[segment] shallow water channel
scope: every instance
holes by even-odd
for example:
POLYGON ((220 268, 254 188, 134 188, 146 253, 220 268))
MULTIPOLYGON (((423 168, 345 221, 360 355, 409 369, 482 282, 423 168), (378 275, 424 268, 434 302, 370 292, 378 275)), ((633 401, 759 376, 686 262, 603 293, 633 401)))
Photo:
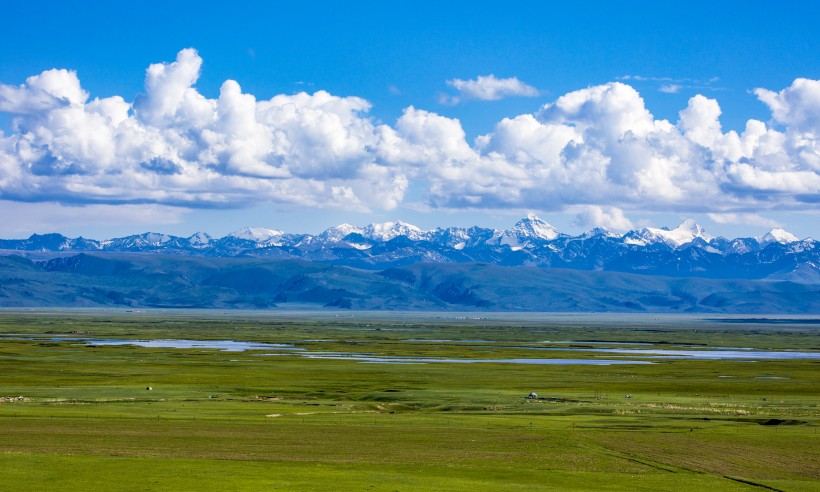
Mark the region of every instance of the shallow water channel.
POLYGON ((658 359, 693 359, 716 360, 778 360, 801 359, 815 359, 820 360, 820 352, 782 351, 761 350, 748 348, 720 349, 714 348, 691 349, 687 350, 679 349, 633 348, 597 348, 575 347, 530 347, 534 350, 575 351, 630 355, 658 359))
MULTIPOLYGON (((258 356, 276 356, 291 355, 314 359, 350 360, 365 363, 398 364, 449 363, 495 363, 541 365, 598 365, 649 364, 654 359, 738 360, 743 361, 800 359, 820 360, 820 352, 779 351, 744 348, 723 348, 673 349, 649 347, 631 348, 564 347, 500 346, 496 348, 548 351, 597 353, 637 357, 643 360, 620 358, 604 359, 595 357, 591 358, 449 358, 427 357, 383 356, 368 353, 330 352, 313 351, 287 343, 268 343, 231 340, 149 339, 103 339, 54 337, 44 339, 56 342, 79 342, 89 346, 136 346, 149 348, 214 349, 227 352, 270 351, 269 353, 253 353, 258 356)), ((482 340, 433 340, 407 340, 407 342, 445 343, 449 342, 478 343, 493 342, 482 340)), ((623 345, 643 345, 625 341, 623 345)), ((560 344, 565 342, 544 342, 560 344)), ((303 340, 299 343, 310 342, 303 340)))

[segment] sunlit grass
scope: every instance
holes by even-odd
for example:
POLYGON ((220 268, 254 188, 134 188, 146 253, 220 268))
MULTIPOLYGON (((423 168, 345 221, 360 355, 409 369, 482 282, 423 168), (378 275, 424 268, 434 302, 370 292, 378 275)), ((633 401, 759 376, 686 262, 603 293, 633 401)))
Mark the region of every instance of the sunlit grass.
POLYGON ((438 322, 386 316, 380 319, 205 317, 182 314, 140 316, 94 313, 76 315, 0 313, 0 334, 27 335, 0 338, 0 397, 25 397, 0 403, 0 471, 3 483, 26 489, 82 488, 104 490, 185 489, 407 490, 640 489, 745 489, 752 483, 783 490, 813 489, 820 479, 819 361, 813 360, 728 361, 647 359, 654 364, 620 366, 483 364, 367 364, 349 360, 307 359, 294 352, 262 357, 266 351, 226 352, 210 349, 143 348, 132 346, 89 346, 77 341, 53 341, 51 337, 230 339, 293 344, 307 350, 398 356, 484 359, 545 357, 594 358, 614 356, 582 350, 605 345, 596 342, 657 343, 659 347, 700 346, 819 350, 817 326, 688 324, 660 328, 601 322, 602 326, 547 322, 438 322), (533 351, 547 340, 568 342, 573 350, 533 351), (537 391, 542 400, 526 400, 529 391, 537 391), (434 343, 414 339, 454 340, 434 343))

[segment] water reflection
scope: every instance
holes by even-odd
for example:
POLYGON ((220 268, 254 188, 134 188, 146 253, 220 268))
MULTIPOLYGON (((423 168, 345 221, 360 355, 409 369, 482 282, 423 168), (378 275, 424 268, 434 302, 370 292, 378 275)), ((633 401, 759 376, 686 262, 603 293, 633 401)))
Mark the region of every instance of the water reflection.
MULTIPOLYGON (((195 348, 208 349, 215 349, 228 352, 240 352, 248 350, 305 350, 288 344, 237 341, 233 340, 197 340, 175 339, 141 340, 99 339, 75 339, 78 341, 84 341, 86 345, 103 346, 112 346, 127 345, 151 348, 170 348, 191 349, 195 348)), ((54 339, 56 341, 69 340, 71 339, 54 339)))
POLYGON ((709 360, 725 360, 729 359, 760 360, 816 359, 820 361, 820 353, 814 352, 784 351, 769 351, 750 349, 735 349, 731 350, 719 349, 687 350, 663 349, 642 349, 599 348, 595 349, 581 349, 585 351, 603 353, 613 353, 633 355, 642 355, 654 358, 691 358, 709 360))

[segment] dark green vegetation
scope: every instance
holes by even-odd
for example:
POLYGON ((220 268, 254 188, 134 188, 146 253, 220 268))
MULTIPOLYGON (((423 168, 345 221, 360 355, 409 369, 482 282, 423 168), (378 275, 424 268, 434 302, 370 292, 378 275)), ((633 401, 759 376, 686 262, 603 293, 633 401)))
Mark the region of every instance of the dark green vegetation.
POLYGON ((173 308, 214 308, 227 309, 290 308, 295 305, 310 309, 417 310, 437 311, 452 310, 579 312, 611 312, 820 313, 820 285, 780 281, 677 278, 610 272, 519 266, 507 267, 481 263, 439 264, 418 264, 375 272, 296 260, 275 260, 259 258, 221 258, 134 254, 82 254, 36 263, 18 256, 0 257, 0 307, 88 307, 111 306, 173 308))
POLYGON ((818 359, 750 361, 652 359, 654 364, 618 366, 486 364, 368 364, 350 360, 310 359, 288 351, 223 352, 216 350, 89 345, 65 337, 89 338, 237 340, 292 344, 307 351, 394 356, 490 359, 507 358, 614 358, 618 355, 589 352, 589 348, 748 348, 820 352, 819 325, 811 322, 773 324, 711 321, 680 317, 644 316, 458 317, 344 314, 267 316, 250 313, 148 313, 52 312, 0 312, 0 483, 7 489, 160 490, 530 490, 534 489, 623 490, 816 490, 820 481, 820 376, 818 359), (531 390, 539 393, 539 400, 525 399, 531 390))

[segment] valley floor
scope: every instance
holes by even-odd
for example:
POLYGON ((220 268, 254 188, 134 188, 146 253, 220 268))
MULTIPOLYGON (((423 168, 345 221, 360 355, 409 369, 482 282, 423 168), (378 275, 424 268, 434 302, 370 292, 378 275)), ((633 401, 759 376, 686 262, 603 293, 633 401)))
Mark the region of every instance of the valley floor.
POLYGON ((817 490, 820 485, 820 321, 807 317, 778 320, 648 316, 387 314, 366 316, 360 313, 293 314, 89 311, 0 311, 0 483, 11 489, 38 490, 445 490, 817 490), (231 340, 256 343, 248 350, 227 351, 191 343, 231 340), (530 363, 537 359, 553 359, 550 364, 530 363), (135 345, 160 340, 159 346, 135 345), (743 351, 748 357, 727 357, 743 351))

